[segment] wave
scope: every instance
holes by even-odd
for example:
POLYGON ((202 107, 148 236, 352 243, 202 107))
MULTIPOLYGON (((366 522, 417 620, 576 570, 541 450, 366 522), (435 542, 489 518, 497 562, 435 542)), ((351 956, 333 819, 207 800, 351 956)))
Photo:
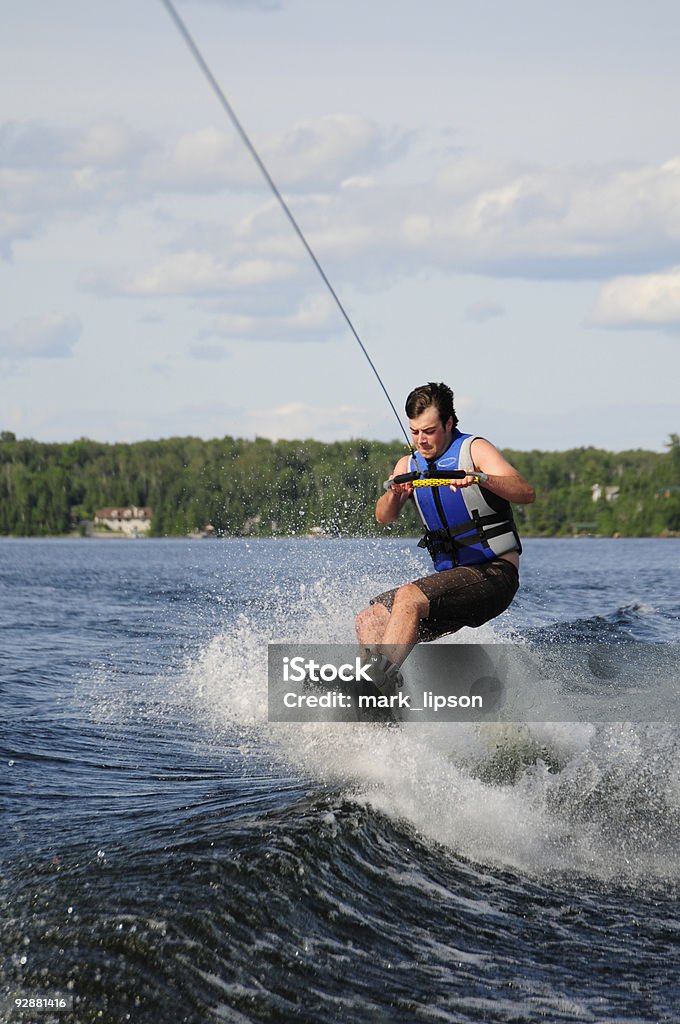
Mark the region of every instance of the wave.
MULTIPOLYGON (((267 646, 272 630, 243 614, 229 633, 216 636, 187 667, 182 685, 190 687, 196 711, 219 732, 233 735, 257 757, 265 757, 341 794, 344 798, 407 825, 428 842, 439 844, 467 862, 509 868, 537 877, 574 874, 635 885, 680 881, 680 732, 668 724, 538 722, 514 723, 406 723, 400 729, 360 723, 267 723, 267 646)), ((308 591, 285 607, 290 635, 347 643, 350 620, 342 589, 323 584, 310 605, 308 591)), ((608 616, 559 626, 559 640, 601 640, 655 612, 650 607, 630 605, 608 616)), ((450 643, 492 643, 511 639, 488 624, 480 630, 462 630, 450 643)), ((525 630, 524 641, 555 635, 544 630, 525 630)))
POLYGON ((524 640, 570 643, 580 642, 617 643, 644 642, 648 643, 671 642, 678 639, 678 615, 644 602, 631 602, 607 614, 589 616, 566 621, 560 621, 538 626, 520 628, 517 632, 524 640))

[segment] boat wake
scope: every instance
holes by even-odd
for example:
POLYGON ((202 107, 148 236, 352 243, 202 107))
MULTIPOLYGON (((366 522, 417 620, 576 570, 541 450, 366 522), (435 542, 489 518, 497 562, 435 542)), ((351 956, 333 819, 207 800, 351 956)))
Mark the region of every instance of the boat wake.
MULTIPOLYGON (((409 825, 421 838, 443 846, 467 861, 512 869, 535 876, 573 874, 637 885, 680 881, 680 735, 677 727, 659 722, 453 722, 407 723, 398 728, 362 723, 267 723, 267 646, 272 634, 244 615, 228 635, 216 636, 188 667, 183 686, 190 685, 196 709, 221 735, 228 731, 253 753, 307 778, 318 787, 335 789, 340 796, 409 825)), ((310 603, 308 591, 297 607, 287 606, 287 623, 295 641, 321 636, 324 642, 350 642, 346 596, 325 586, 319 590, 320 604, 310 603)), ((626 616, 641 619, 647 611, 635 607, 587 625, 560 626, 559 640, 612 640, 610 628, 626 616)), ((500 643, 518 640, 489 627, 459 632, 449 643, 500 643)), ((550 631, 526 631, 524 643, 546 639, 550 631)))

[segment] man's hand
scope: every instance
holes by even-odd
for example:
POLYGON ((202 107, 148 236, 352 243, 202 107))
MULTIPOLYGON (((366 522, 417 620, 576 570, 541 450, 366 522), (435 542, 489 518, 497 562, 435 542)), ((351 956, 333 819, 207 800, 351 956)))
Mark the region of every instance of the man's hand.
POLYGON ((398 517, 403 506, 413 492, 412 483, 398 484, 392 482, 394 477, 408 472, 409 457, 402 457, 398 462, 389 478, 389 487, 377 501, 375 515, 378 522, 384 525, 394 522, 398 517))
POLYGON ((462 488, 468 487, 479 482, 478 476, 474 474, 468 474, 463 478, 459 478, 452 482, 449 486, 452 491, 455 492, 462 488))
MULTIPOLYGON (((390 491, 398 495, 404 495, 408 496, 412 494, 414 489, 411 481, 406 483, 390 483, 390 491)), ((391 482, 396 474, 396 473, 394 473, 388 478, 391 482)))

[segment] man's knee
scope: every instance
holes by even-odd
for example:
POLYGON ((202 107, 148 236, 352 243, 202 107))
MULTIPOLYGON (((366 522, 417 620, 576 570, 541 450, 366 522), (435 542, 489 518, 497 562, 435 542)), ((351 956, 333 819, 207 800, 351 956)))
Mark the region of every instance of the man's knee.
POLYGON ((383 606, 370 605, 356 615, 355 620, 357 624, 369 622, 376 618, 377 613, 375 608, 379 607, 386 611, 383 606))
POLYGON ((371 628, 377 626, 384 626, 389 618, 389 613, 386 607, 379 603, 370 605, 358 614, 355 619, 355 624, 358 632, 366 628, 371 628))
POLYGON ((426 618, 429 614, 429 601, 423 592, 414 584, 406 584, 395 591, 393 608, 407 609, 416 611, 419 618, 426 618))

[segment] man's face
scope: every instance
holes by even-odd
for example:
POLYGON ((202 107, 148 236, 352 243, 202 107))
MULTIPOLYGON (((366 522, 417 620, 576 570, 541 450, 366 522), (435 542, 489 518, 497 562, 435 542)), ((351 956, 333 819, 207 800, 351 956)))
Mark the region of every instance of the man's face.
POLYGON ((442 425, 438 409, 434 406, 430 406, 420 415, 409 421, 410 430, 414 446, 423 457, 427 459, 436 458, 446 450, 451 442, 453 422, 451 416, 445 425, 442 425))

